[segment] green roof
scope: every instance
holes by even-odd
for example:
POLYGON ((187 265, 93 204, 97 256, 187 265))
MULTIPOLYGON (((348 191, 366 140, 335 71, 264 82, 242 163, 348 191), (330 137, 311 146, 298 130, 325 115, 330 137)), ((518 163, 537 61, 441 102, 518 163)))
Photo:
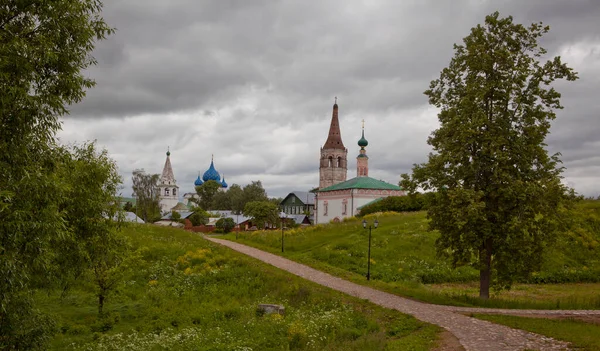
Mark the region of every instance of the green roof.
POLYGON ((391 184, 369 177, 356 177, 341 183, 335 184, 331 186, 318 190, 320 192, 324 192, 337 190, 354 189, 366 189, 389 190, 402 190, 402 188, 396 185, 391 184))

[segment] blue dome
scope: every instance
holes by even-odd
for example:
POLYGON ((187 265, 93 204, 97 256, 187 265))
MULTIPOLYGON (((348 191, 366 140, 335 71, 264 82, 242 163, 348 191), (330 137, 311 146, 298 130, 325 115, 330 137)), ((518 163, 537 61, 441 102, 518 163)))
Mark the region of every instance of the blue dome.
POLYGON ((223 179, 221 183, 222 187, 223 188, 227 188, 228 186, 229 185, 225 182, 225 178, 223 175, 223 179))
POLYGON ((194 183, 195 186, 200 186, 204 183, 203 182, 200 177, 199 174, 198 176, 194 183))
POLYGON ((212 160, 209 168, 203 175, 202 179, 204 182, 212 180, 215 181, 220 182, 220 175, 216 170, 214 167, 214 164, 212 160))

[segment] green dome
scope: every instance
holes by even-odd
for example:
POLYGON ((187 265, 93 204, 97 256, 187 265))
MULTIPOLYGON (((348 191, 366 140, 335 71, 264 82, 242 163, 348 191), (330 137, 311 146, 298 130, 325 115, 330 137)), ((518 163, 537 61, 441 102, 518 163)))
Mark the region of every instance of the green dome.
POLYGON ((358 141, 358 145, 361 147, 366 147, 368 145, 368 141, 365 139, 364 134, 364 129, 362 132, 362 136, 360 140, 358 141))

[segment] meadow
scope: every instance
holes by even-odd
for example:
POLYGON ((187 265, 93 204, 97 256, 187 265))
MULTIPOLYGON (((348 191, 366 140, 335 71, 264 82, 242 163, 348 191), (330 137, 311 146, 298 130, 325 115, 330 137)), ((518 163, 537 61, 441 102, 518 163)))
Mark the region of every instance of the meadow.
POLYGON ((96 288, 83 277, 67 291, 48 289, 38 290, 34 297, 41 310, 52 315, 57 322, 56 335, 49 345, 54 350, 334 350, 430 350, 435 347, 439 336, 439 328, 393 310, 384 309, 365 301, 353 298, 304 280, 255 260, 208 242, 199 235, 177 229, 146 225, 132 225, 123 230, 133 249, 125 274, 116 289, 109 295, 102 314, 98 313, 96 288), (262 313, 257 307, 260 303, 279 304, 285 307, 284 315, 262 313))
MULTIPOLYGON (((364 217, 370 225, 376 218, 379 222, 378 229, 372 229, 370 285, 386 291, 428 302, 464 306, 549 309, 600 309, 600 201, 581 201, 568 219, 573 222, 570 230, 562 233, 546 252, 542 269, 529 277, 517 282, 511 290, 497 292, 488 300, 477 299, 479 273, 474 267, 466 266, 453 269, 448 261, 436 257, 434 243, 439 234, 428 230, 428 220, 425 212, 414 212, 398 213, 390 212, 371 214, 364 217)), ((362 218, 350 218, 340 223, 297 228, 284 231, 284 250, 281 254, 282 231, 263 231, 247 232, 237 236, 229 234, 224 237, 277 254, 358 283, 367 284, 366 280, 369 230, 362 227, 362 218)))

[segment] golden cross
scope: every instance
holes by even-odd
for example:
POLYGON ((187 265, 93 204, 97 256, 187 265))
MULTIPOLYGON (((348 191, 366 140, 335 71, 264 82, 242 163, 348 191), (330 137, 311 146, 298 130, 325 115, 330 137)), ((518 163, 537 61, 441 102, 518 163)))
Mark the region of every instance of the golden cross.
POLYGON ((362 120, 362 129, 364 129, 364 124, 365 120, 363 118, 362 120))

